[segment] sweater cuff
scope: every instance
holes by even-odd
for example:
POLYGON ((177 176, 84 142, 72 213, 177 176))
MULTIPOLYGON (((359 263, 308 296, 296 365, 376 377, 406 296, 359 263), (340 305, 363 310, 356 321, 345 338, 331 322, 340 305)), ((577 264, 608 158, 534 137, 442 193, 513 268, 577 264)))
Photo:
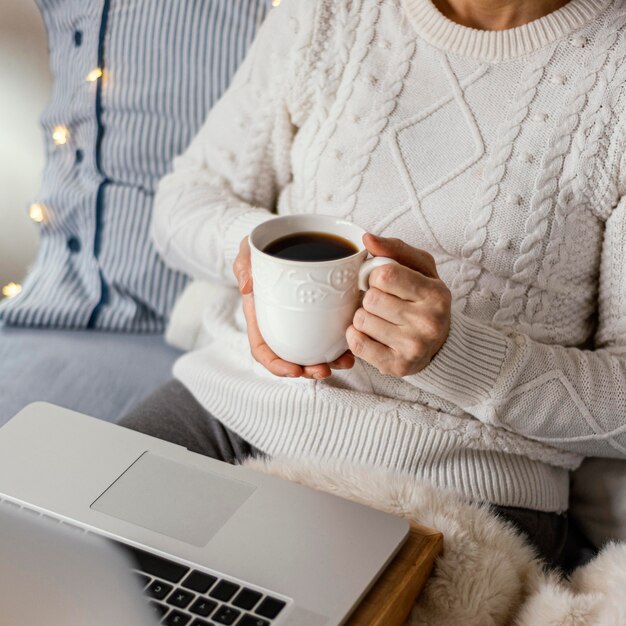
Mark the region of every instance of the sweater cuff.
POLYGON ((238 254, 241 242, 243 238, 247 236, 259 225, 267 221, 275 218, 277 216, 264 209, 253 208, 241 213, 229 224, 224 233, 224 253, 226 262, 231 266, 238 254))
POLYGON ((488 400, 497 381, 508 350, 508 340, 502 333, 484 324, 475 321, 461 314, 453 313, 450 333, 444 345, 427 367, 416 375, 406 377, 408 381, 421 389, 435 394, 463 408, 474 406, 488 400))

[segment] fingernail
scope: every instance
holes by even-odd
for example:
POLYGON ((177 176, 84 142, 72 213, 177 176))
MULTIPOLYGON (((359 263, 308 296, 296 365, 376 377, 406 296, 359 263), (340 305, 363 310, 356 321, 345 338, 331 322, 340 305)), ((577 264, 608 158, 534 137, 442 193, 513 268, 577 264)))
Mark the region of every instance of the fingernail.
POLYGON ((249 280, 249 277, 247 272, 241 272, 239 275, 239 287, 242 292, 244 288, 247 284, 249 280))

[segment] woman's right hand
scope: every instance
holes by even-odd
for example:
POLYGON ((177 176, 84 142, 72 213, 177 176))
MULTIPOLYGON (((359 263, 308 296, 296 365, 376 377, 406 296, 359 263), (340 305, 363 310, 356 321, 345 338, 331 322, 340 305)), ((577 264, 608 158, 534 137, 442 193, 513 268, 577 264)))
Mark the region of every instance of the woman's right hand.
POLYGON ((283 360, 274 353, 264 340, 260 332, 256 317, 253 293, 251 266, 251 254, 247 236, 241 242, 239 252, 233 264, 233 271, 238 282, 243 301, 243 309, 247 325, 247 333, 253 358, 276 376, 293 378, 302 377, 313 379, 323 379, 329 377, 334 369, 350 369, 354 364, 354 356, 348 351, 331 364, 320 364, 308 366, 302 366, 283 360))

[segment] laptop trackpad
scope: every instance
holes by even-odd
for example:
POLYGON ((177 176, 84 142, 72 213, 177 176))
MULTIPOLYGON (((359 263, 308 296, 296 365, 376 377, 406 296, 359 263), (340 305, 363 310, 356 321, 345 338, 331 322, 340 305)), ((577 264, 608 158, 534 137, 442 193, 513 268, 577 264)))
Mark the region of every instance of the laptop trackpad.
POLYGON ((204 546, 256 489, 255 485, 221 476, 212 472, 174 461, 146 452, 125 471, 90 507, 95 510, 142 527, 200 547, 204 546))

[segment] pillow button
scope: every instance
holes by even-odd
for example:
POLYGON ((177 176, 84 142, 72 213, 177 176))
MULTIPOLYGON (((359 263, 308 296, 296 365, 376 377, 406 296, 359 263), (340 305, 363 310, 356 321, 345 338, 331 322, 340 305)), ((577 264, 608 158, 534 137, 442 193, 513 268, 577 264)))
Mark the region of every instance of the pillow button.
POLYGON ((74 41, 75 47, 79 47, 82 45, 83 35, 82 31, 78 30, 77 29, 74 33, 74 41))
POLYGON ((73 236, 67 240, 67 246, 70 252, 73 254, 80 252, 81 248, 81 244, 79 239, 77 237, 73 236))
POLYGON ((79 164, 83 161, 84 155, 83 151, 81 149, 77 149, 75 155, 75 159, 77 164, 79 164))

